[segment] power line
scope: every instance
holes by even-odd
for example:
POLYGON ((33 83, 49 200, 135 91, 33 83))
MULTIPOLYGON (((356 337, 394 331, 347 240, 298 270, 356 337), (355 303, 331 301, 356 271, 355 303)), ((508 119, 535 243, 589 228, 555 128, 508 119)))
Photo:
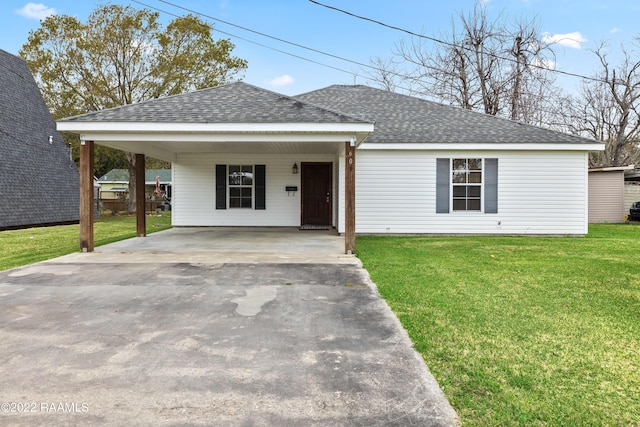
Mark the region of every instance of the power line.
MULTIPOLYGON (((262 36, 316 53, 346 62, 375 71, 379 71, 379 68, 374 66, 306 46, 264 33, 226 21, 217 18, 164 0, 156 0, 158 1, 199 16, 228 25, 262 36)), ((317 61, 279 49, 218 29, 214 27, 212 30, 240 40, 293 57, 345 73, 371 81, 376 81, 375 79, 357 73, 353 71, 349 71, 317 61)), ((129 0, 132 2, 168 15, 175 17, 182 17, 173 13, 142 2, 138 0, 129 0)), ((415 77, 388 70, 384 70, 389 74, 405 79, 411 80, 415 80, 415 77)), ((437 71, 441 71, 434 67, 423 65, 423 67, 437 71)), ((397 85, 398 88, 408 91, 411 90, 397 85)))
MULTIPOLYGON (((300 48, 357 65, 366 68, 379 72, 382 68, 366 64, 306 46, 248 28, 228 22, 194 10, 175 4, 165 0, 156 0, 158 1, 199 16, 231 26, 265 37, 300 48)), ((263 44, 213 27, 212 30, 220 33, 270 50, 325 67, 373 82, 380 82, 374 78, 349 71, 317 61, 263 44)), ((138 0, 129 0, 132 2, 168 15, 178 18, 184 17, 176 14, 142 2, 138 0)), ((421 80, 419 78, 389 70, 382 70, 388 74, 411 81, 421 80)), ((415 94, 426 95, 423 91, 412 88, 405 87, 397 84, 393 84, 394 87, 403 91, 409 94, 415 94)), ((421 66, 427 68, 437 71, 444 71, 438 68, 421 64, 421 66)), ((313 0, 308 0, 321 6, 332 8, 331 6, 326 6, 313 0)), ((538 108, 539 112, 550 114, 549 111, 538 108)), ((539 68, 549 71, 554 71, 540 66, 539 68)), ((524 93, 527 95, 536 96, 538 95, 524 93)), ((575 75, 575 76, 590 79, 583 76, 575 75)), ((406 30, 402 30, 412 34, 414 34, 406 30)), ((362 19, 370 20, 367 17, 362 19)))
MULTIPOLYGON (((293 57, 342 72, 360 77, 360 76, 352 72, 348 71, 304 57, 285 51, 230 33, 220 30, 216 28, 212 28, 213 31, 262 47, 268 49, 293 57)), ((142 2, 137 0, 129 0, 140 5, 177 18, 182 18, 182 16, 173 13, 142 2)), ((173 6, 216 21, 217 19, 198 12, 187 9, 180 6, 165 2, 173 6)), ((341 58, 336 56, 336 58, 346 60, 344 61, 349 61, 349 60, 341 58)), ((358 62, 351 61, 355 63, 360 65, 358 62)), ((227 25, 235 25, 230 23, 227 25)), ((267 37, 271 36, 265 35, 267 37)))
MULTIPOLYGON (((374 23, 381 26, 408 34, 412 36, 428 40, 451 47, 473 51, 469 46, 461 46, 439 39, 421 34, 399 27, 395 26, 370 18, 352 13, 343 9, 321 3, 316 0, 307 0, 310 2, 319 6, 345 14, 358 19, 374 23)), ((529 64, 531 67, 568 76, 594 81, 602 83, 606 83, 604 80, 575 73, 554 69, 546 68, 546 67, 534 64, 529 64)), ((490 53, 486 54, 497 59, 513 62, 517 62, 515 59, 507 57, 502 57, 496 54, 490 53)))

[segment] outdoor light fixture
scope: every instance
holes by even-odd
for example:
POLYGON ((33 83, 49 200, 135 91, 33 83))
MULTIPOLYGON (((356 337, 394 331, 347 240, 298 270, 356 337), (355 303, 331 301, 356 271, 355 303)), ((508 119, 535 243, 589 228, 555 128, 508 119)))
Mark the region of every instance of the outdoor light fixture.
POLYGON ((294 163, 293 167, 292 168, 292 174, 298 174, 298 167, 297 163, 294 163))
POLYGON ((48 139, 49 144, 52 144, 53 142, 53 137, 51 134, 48 139))

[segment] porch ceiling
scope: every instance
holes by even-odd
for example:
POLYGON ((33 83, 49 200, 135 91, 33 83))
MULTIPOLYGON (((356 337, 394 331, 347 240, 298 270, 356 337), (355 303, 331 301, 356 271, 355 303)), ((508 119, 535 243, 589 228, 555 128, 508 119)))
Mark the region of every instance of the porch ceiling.
POLYGON ((336 154, 342 147, 340 143, 330 142, 298 142, 290 141, 268 142, 240 142, 236 141, 216 142, 195 141, 183 142, 133 141, 122 141, 94 140, 97 144, 117 149, 123 151, 133 152, 168 161, 175 161, 177 153, 216 153, 241 154, 336 154))

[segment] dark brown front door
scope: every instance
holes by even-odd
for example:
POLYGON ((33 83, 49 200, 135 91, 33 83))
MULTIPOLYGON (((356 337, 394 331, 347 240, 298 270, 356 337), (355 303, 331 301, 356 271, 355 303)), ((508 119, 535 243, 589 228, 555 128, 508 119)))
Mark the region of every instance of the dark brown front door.
POLYGON ((330 226, 332 222, 332 163, 306 163, 302 162, 301 167, 302 221, 302 225, 315 225, 330 226))

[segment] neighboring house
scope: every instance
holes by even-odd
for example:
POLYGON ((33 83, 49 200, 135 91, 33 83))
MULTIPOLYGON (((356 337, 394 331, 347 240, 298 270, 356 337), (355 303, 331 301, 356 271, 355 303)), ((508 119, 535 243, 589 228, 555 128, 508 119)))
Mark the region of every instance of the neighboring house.
POLYGON ((333 226, 347 237, 355 233, 398 234, 529 234, 584 235, 588 230, 588 152, 605 148, 599 142, 365 86, 332 86, 292 98, 241 82, 59 120, 58 129, 81 134, 84 140, 173 162, 173 225, 183 226, 333 226), (355 193, 355 208, 349 206, 355 193))
POLYGON ((67 146, 56 129, 56 125, 45 103, 27 64, 21 59, 0 49, 0 229, 22 228, 32 226, 79 222, 79 176, 77 167, 71 159, 67 146))
MULTIPOLYGON (((128 198, 129 184, 129 171, 126 169, 113 169, 98 179, 100 186, 100 200, 124 200, 128 198)), ((171 169, 150 169, 145 171, 145 193, 148 197, 155 196, 156 184, 156 180, 159 183, 160 197, 165 196, 170 199, 171 198, 172 184, 171 169)))
POLYGON ((629 210, 633 202, 640 202, 640 168, 635 168, 625 172, 624 199, 626 214, 629 214, 629 210))
POLYGON ((589 223, 620 223, 624 222, 625 216, 629 214, 629 206, 626 205, 624 191, 625 171, 633 170, 634 166, 627 166, 623 167, 610 167, 589 169, 589 223))

